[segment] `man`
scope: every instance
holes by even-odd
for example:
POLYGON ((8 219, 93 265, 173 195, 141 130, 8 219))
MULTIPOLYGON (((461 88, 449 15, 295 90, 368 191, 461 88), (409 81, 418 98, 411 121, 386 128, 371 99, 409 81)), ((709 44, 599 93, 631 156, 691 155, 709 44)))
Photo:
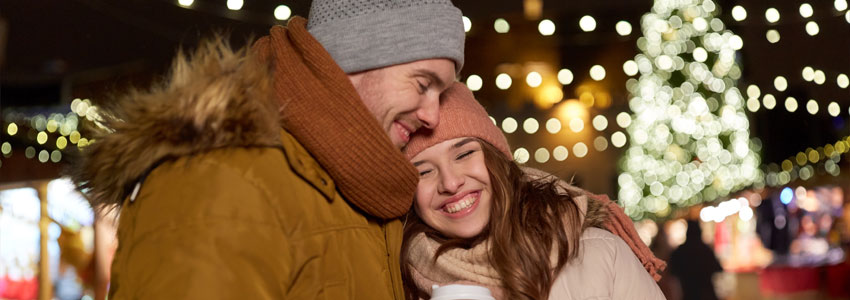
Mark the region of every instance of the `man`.
POLYGON ((295 17, 285 27, 276 26, 249 51, 233 52, 222 42, 203 44, 190 59, 179 54, 169 79, 161 86, 148 91, 130 93, 102 114, 105 131, 83 152, 75 179, 96 205, 120 206, 119 243, 112 269, 110 299, 403 299, 399 262, 402 223, 397 219, 410 209, 418 175, 400 152, 412 132, 437 125, 439 96, 452 83, 463 62, 463 30, 460 11, 448 1, 315 1, 311 4, 310 21, 295 17))

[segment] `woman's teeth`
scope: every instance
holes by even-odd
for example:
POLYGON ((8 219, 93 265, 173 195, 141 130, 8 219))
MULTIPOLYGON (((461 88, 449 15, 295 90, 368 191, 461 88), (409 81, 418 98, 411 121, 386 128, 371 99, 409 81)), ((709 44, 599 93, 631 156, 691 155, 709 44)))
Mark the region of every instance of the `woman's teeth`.
POLYGON ((454 203, 452 203, 448 205, 443 210, 449 213, 455 213, 462 210, 467 208, 474 204, 477 199, 471 195, 469 195, 463 199, 454 203))

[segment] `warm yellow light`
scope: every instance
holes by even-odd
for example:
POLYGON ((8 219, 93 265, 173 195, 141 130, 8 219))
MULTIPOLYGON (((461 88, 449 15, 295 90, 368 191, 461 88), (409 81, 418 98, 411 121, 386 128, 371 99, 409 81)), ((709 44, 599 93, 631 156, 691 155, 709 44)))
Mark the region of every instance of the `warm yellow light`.
POLYGON ((847 9, 848 8, 848 4, 846 0, 835 0, 834 3, 834 7, 838 12, 843 11, 847 9))
POLYGON ((813 80, 816 84, 821 85, 825 83, 826 79, 825 73, 821 70, 816 70, 814 73, 814 75, 813 80))
POLYGON ((194 0, 178 0, 178 4, 182 6, 187 7, 191 6, 193 4, 194 0))
POLYGON ((803 79, 807 81, 811 81, 814 80, 815 75, 815 71, 812 67, 808 66, 805 66, 802 71, 802 75, 803 79))
POLYGON ((560 102, 563 98, 563 93, 562 89, 559 85, 555 84, 548 84, 542 88, 540 94, 540 98, 541 100, 550 104, 554 104, 560 102))
POLYGON ((802 152, 799 152, 796 156, 795 158, 798 165, 801 166, 805 165, 806 163, 808 158, 806 154, 802 152))
POLYGON ((57 139, 56 144, 57 148, 60 149, 65 149, 67 145, 67 139, 63 136, 61 136, 57 139))
POLYGON ((38 159, 41 163, 45 163, 49 160, 50 156, 50 155, 47 150, 42 150, 39 152, 38 159))
POLYGON ((71 133, 69 136, 69 141, 73 144, 77 144, 80 138, 81 138, 81 134, 77 131, 76 130, 72 132, 71 133))
POLYGON ((466 16, 462 16, 462 20, 465 32, 469 32, 471 29, 472 23, 471 25, 471 20, 466 16))
POLYGON ((592 123, 594 128, 598 131, 603 131, 607 128, 608 124, 608 121, 606 117, 602 115, 598 115, 593 118, 592 123))
POLYGON ((7 131, 8 135, 13 136, 18 132, 18 126, 15 124, 17 123, 10 123, 7 128, 7 131))
POLYGON ((627 60, 623 65, 623 69, 625 73, 629 76, 633 76, 637 74, 639 70, 638 66, 636 62, 632 60, 627 60))
POLYGON ((811 163, 816 163, 818 162, 820 158, 819 153, 815 150, 810 150, 808 153, 808 158, 811 163))
POLYGON ((584 105, 588 107, 592 107, 594 105, 595 99, 592 93, 588 91, 584 91, 586 92, 582 92, 579 96, 579 101, 584 105))
POLYGON ((37 139, 38 144, 45 144, 48 138, 48 136, 46 132, 42 131, 37 134, 37 139))
POLYGON ((601 152, 606 150, 608 147, 608 143, 607 139, 603 136, 598 136, 598 137, 594 139, 594 147, 597 151, 601 152))
POLYGON ((11 153, 12 149, 11 144, 8 142, 4 142, 0 148, 0 153, 1 151, 3 155, 8 155, 11 153))
POLYGON ((588 113, 587 108, 577 100, 573 99, 562 102, 557 106, 555 115, 562 120, 570 120, 578 118, 585 118, 588 113))
POLYGON ((622 128, 626 129, 630 125, 632 120, 630 115, 629 114, 625 112, 620 112, 616 117, 616 121, 618 125, 622 128))
POLYGON ((786 160, 783 161, 781 165, 782 166, 782 170, 786 172, 790 172, 791 171, 793 167, 793 163, 791 161, 786 159, 786 160))
POLYGON ((841 88, 848 88, 846 87, 850 86, 850 79, 847 75, 842 73, 843 74, 839 74, 836 79, 837 85, 841 88))

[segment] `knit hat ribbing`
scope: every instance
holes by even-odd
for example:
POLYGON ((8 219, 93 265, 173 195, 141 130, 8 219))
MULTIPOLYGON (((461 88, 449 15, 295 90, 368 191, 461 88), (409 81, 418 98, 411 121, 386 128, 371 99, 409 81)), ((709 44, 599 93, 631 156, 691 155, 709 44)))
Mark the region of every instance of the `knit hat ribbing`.
POLYGON ((447 140, 463 137, 474 137, 482 139, 500 150, 509 160, 513 160, 510 148, 505 137, 497 126, 493 122, 486 111, 474 97, 471 91, 463 83, 455 82, 448 90, 441 95, 439 115, 441 121, 433 130, 421 129, 413 134, 407 146, 403 151, 408 160, 413 158, 423 150, 447 140))
POLYGON ((311 5, 307 29, 323 46, 343 70, 347 74, 425 59, 447 58, 455 61, 455 69, 458 74, 463 65, 465 33, 463 27, 461 11, 448 0, 314 0, 311 5))

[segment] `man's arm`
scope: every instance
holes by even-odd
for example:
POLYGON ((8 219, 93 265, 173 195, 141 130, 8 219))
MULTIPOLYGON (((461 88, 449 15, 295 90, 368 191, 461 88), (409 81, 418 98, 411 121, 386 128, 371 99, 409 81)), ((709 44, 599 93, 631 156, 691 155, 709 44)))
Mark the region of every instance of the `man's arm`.
POLYGON ((290 251, 274 212, 268 205, 269 199, 264 190, 248 180, 238 171, 213 163, 198 163, 187 169, 171 166, 152 174, 142 187, 138 199, 127 205, 121 219, 122 226, 130 226, 120 238, 119 252, 115 259, 112 288, 116 298, 169 299, 282 299, 289 270, 290 251))

